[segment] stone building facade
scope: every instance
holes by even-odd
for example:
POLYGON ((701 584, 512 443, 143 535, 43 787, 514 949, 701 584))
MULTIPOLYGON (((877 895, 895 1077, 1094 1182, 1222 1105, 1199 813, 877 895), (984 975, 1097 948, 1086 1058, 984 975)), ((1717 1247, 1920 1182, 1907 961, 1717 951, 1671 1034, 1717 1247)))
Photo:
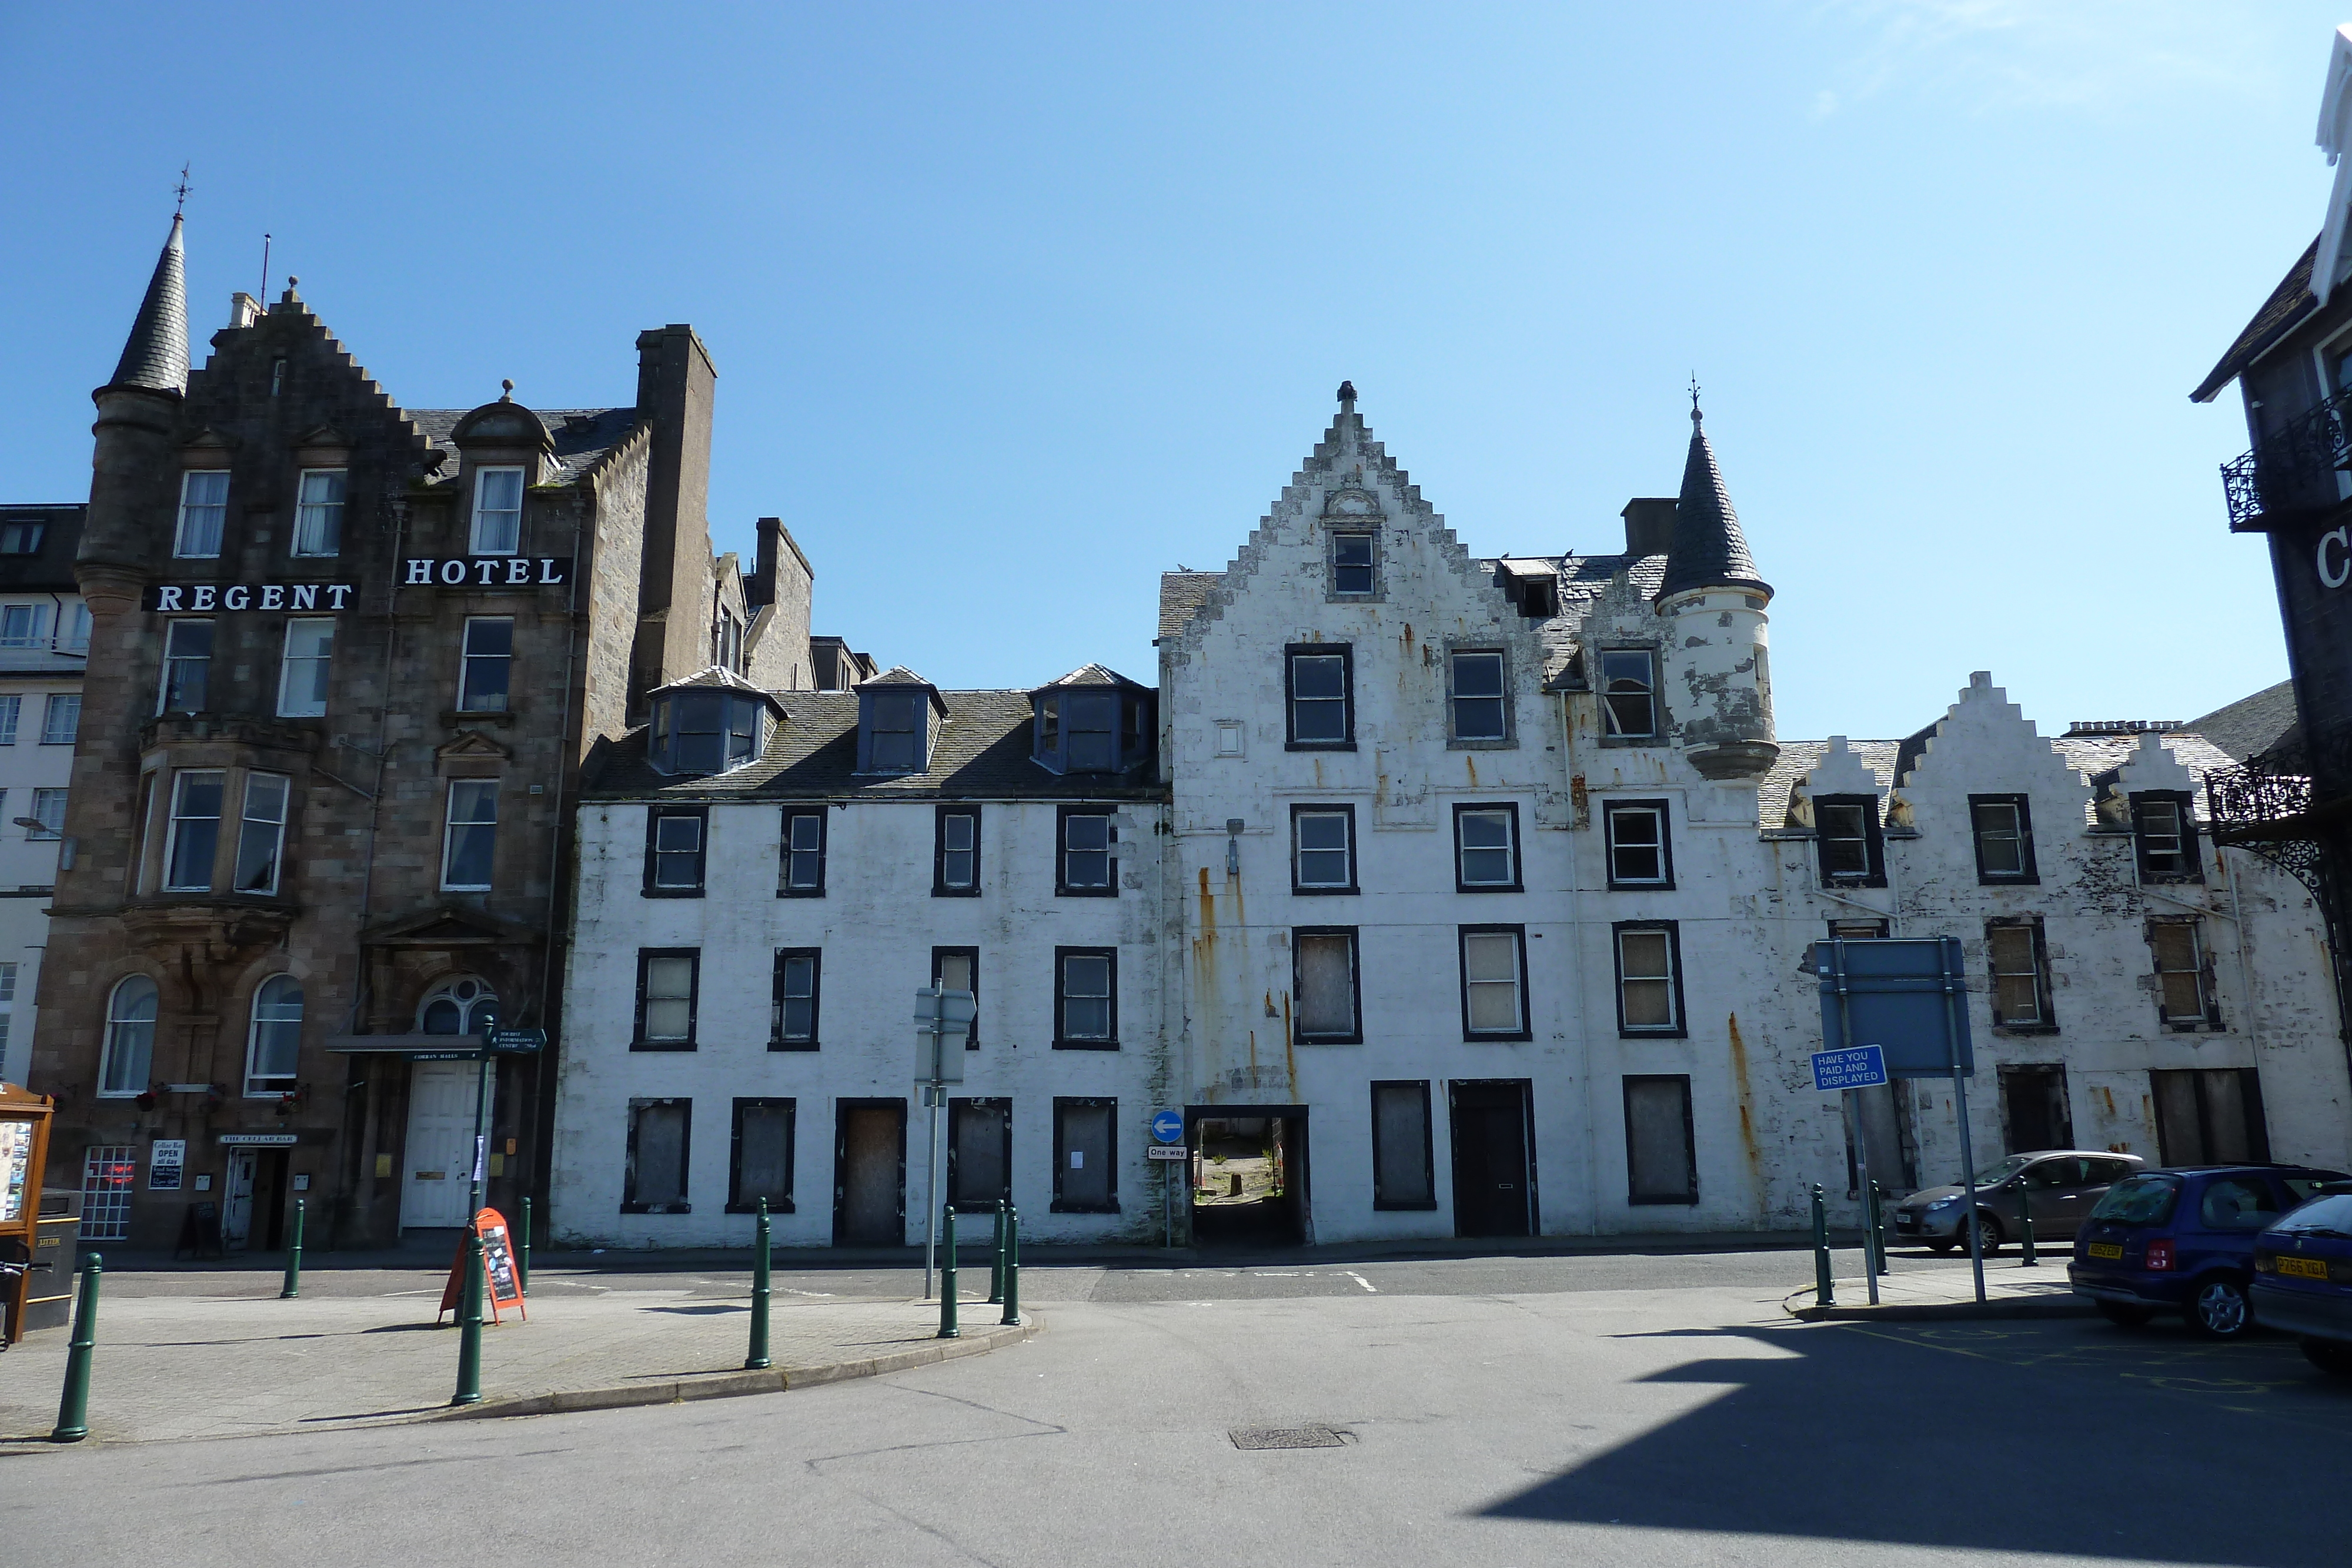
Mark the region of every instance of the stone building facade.
POLYGON ((307 1196, 313 1242, 382 1243, 404 1228, 459 1226, 478 1153, 492 1202, 508 1203, 542 1179, 561 1014, 560 947, 568 919, 570 811, 584 755, 641 717, 648 691, 719 660, 782 688, 808 677, 807 569, 778 523, 762 525, 761 565, 748 577, 710 553, 704 507, 715 371, 690 327, 642 333, 634 406, 538 412, 505 394, 467 411, 404 410, 371 380, 289 286, 272 306, 240 294, 206 363, 190 365, 178 219, 119 366, 98 393, 92 487, 77 571, 92 612, 91 659, 29 1077, 59 1098, 54 1160, 84 1168, 92 1239, 172 1247, 199 1203, 215 1205, 228 1246, 277 1244, 295 1194, 307 1196), (475 1145, 476 1067, 433 1057, 477 1044, 493 1023, 547 1031, 547 1051, 498 1061, 484 1147, 475 1145))

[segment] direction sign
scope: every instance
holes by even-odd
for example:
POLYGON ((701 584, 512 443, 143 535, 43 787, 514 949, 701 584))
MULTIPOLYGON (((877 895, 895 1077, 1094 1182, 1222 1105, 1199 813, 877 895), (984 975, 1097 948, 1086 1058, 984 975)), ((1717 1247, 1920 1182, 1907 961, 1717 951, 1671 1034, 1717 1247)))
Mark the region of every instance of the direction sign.
POLYGON ((1180 1145, 1156 1145, 1146 1147, 1147 1159, 1153 1161, 1182 1161, 1189 1157, 1190 1150, 1180 1145))
POLYGON ((1181 1143, 1184 1137, 1184 1122, 1181 1113, 1172 1109, 1163 1109, 1154 1113, 1150 1124, 1152 1136, 1158 1143, 1165 1145, 1181 1143))
POLYGON ((534 1054, 542 1051, 546 1043, 546 1032, 543 1029, 493 1027, 487 1033, 488 1050, 496 1054, 534 1054))
POLYGON ((976 1013, 976 998, 971 991, 932 987, 916 992, 916 1081, 924 1084, 964 1082, 963 1052, 976 1013))
POLYGON ((1846 1090, 1884 1084, 1889 1081, 1882 1048, 1874 1044, 1812 1053, 1811 1059, 1816 1090, 1826 1092, 1846 1090))

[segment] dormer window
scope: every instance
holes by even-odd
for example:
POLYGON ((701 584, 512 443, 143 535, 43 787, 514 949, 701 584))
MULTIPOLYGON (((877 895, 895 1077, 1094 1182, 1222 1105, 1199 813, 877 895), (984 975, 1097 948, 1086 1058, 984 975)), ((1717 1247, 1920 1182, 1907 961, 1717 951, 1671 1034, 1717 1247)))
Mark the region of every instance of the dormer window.
POLYGON ((1149 762, 1156 741, 1151 691, 1097 665, 1089 665, 1033 694, 1034 761, 1055 774, 1080 773, 1119 774, 1149 762))
POLYGON ((925 765, 923 700, 919 693, 877 695, 871 699, 872 717, 869 771, 879 773, 909 773, 922 770, 925 765))
POLYGON ((525 471, 520 467, 487 467, 478 470, 475 478, 475 504, 470 546, 471 554, 506 556, 518 554, 525 471))
POLYGON ((756 758, 762 747, 761 718, 767 705, 756 695, 720 687, 687 688, 656 695, 648 757, 657 770, 672 774, 713 774, 726 771, 756 758))

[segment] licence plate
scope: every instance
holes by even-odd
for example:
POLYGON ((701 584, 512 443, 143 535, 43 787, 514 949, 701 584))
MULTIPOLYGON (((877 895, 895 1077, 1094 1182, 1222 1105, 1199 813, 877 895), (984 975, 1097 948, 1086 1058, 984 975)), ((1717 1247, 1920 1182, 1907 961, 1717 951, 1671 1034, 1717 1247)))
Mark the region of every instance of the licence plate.
POLYGON ((1898 1215, 1895 1223, 1897 1230, 1916 1230, 1920 1223, 1916 1216, 1898 1215))
POLYGON ((2327 1265, 2324 1260, 2282 1255, 2275 1260, 2277 1271, 2283 1275, 2322 1280, 2329 1278, 2327 1265))
POLYGON ((2117 1243, 2090 1243, 2086 1249, 2087 1256, 2096 1259, 2120 1260, 2125 1253, 2122 1245, 2117 1243))

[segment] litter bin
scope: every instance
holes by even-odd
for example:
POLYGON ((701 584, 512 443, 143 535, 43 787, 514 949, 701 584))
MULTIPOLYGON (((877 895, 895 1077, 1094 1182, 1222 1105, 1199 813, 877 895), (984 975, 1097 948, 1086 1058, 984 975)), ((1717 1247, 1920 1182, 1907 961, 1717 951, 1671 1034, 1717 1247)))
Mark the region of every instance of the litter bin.
POLYGON ((70 1323, 83 1197, 81 1191, 51 1189, 41 1192, 32 1258, 26 1279, 22 1330, 27 1333, 70 1323))

